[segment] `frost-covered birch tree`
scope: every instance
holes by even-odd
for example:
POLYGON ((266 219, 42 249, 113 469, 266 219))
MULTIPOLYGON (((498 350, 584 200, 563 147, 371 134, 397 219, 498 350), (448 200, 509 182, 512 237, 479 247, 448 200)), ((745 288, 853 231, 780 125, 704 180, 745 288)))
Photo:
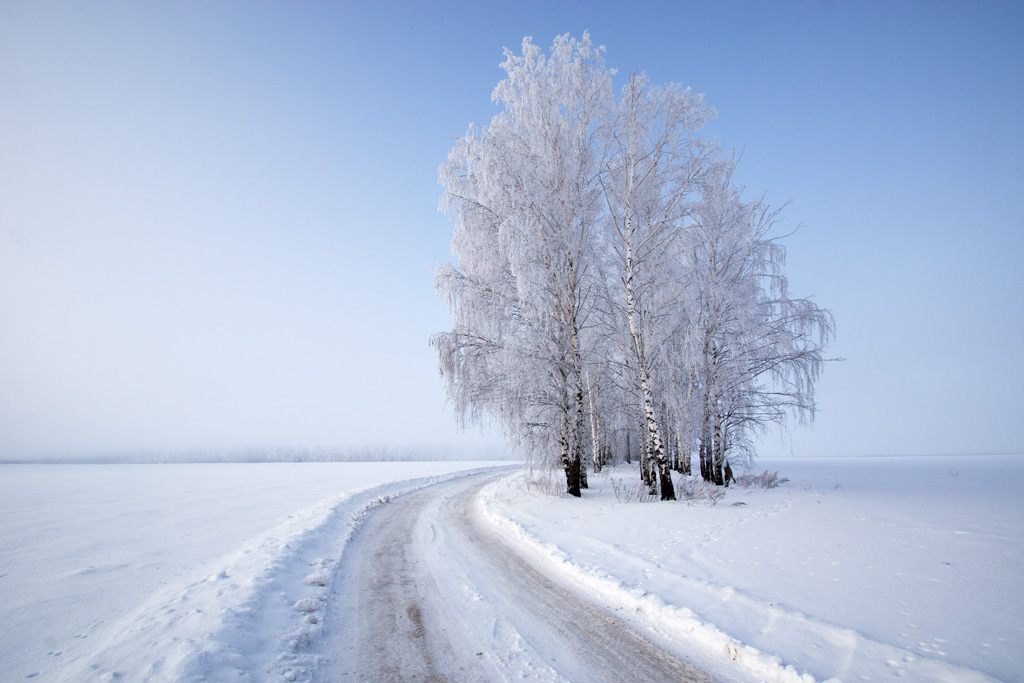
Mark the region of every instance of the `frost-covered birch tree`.
POLYGON ((834 326, 830 314, 809 300, 789 296, 781 238, 770 235, 779 215, 761 200, 744 202, 732 182, 732 162, 723 160, 715 145, 696 136, 713 111, 686 88, 652 86, 644 75, 631 74, 617 99, 611 92, 613 72, 604 66, 603 52, 585 33, 580 40, 560 35, 546 55, 526 37, 520 54, 505 50, 505 76, 491 96, 502 109, 487 126, 474 126, 455 144, 438 175, 444 190, 440 206, 454 222, 452 247, 456 260, 439 266, 434 284, 454 316, 452 330, 432 336, 450 401, 462 421, 493 419, 530 458, 563 468, 568 494, 579 496, 586 483, 586 461, 596 470, 617 451, 628 462, 637 453, 645 482, 664 500, 675 499, 671 467, 688 474, 691 452, 697 447, 703 477, 722 485, 725 457, 750 451, 751 434, 794 413, 800 421, 814 418, 814 388, 834 326))
POLYGON ((709 144, 695 137, 695 133, 714 112, 705 106, 702 98, 676 86, 651 87, 645 74, 630 74, 613 117, 606 126, 601 181, 608 214, 606 243, 612 265, 610 310, 615 319, 615 326, 625 332, 624 346, 641 410, 646 458, 658 475, 661 500, 675 499, 663 418, 657 414, 665 403, 656 397, 656 381, 667 377, 664 354, 667 341, 677 333, 678 311, 683 291, 683 258, 688 215, 699 181, 707 167, 709 144))
POLYGON ((441 356, 441 369, 456 410, 471 417, 481 411, 496 415, 509 434, 518 439, 531 435, 530 443, 554 449, 565 472, 568 493, 580 496, 581 468, 585 447, 585 324, 592 301, 589 296, 594 226, 601 210, 597 161, 597 129, 610 95, 611 73, 604 66, 602 53, 585 33, 580 41, 560 35, 546 57, 527 37, 518 56, 507 49, 502 66, 508 76, 496 86, 492 99, 504 107, 487 128, 474 128, 454 147, 439 174, 446 191, 441 203, 456 222, 453 248, 460 264, 442 267, 435 285, 448 300, 456 322, 454 332, 437 335, 433 341, 441 356), (487 376, 479 374, 474 350, 478 337, 507 350, 512 345, 521 364, 504 366, 506 372, 487 376), (490 289, 466 286, 501 272, 509 305, 496 308, 489 305, 490 289), (494 234, 482 242, 474 232, 494 234), (497 314, 499 319, 483 322, 483 316, 497 314), (494 399, 504 404, 495 410, 494 399))
POLYGON ((770 208, 761 198, 748 202, 741 201, 741 191, 732 185, 732 164, 722 164, 702 182, 702 197, 695 210, 691 276, 696 297, 692 299, 688 326, 693 348, 699 348, 700 411, 701 417, 700 447, 701 471, 707 480, 723 485, 722 469, 728 450, 749 454, 751 433, 772 423, 783 424, 790 413, 803 423, 814 419, 814 386, 824 363, 823 351, 835 332, 831 314, 807 298, 791 298, 784 270, 785 250, 780 238, 770 235, 779 220, 779 210, 770 208))

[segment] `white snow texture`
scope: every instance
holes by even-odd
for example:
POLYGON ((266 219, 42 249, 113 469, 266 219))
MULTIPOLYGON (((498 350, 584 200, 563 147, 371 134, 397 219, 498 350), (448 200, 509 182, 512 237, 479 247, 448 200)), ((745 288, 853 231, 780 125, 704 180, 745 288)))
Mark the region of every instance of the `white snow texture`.
POLYGON ((0 465, 0 680, 83 681, 223 681, 308 680, 316 658, 307 650, 322 628, 318 612, 329 594, 332 571, 349 536, 365 512, 395 495, 484 465, 470 462, 414 462, 406 463, 295 463, 170 465, 0 465))
MULTIPOLYGON (((732 487, 718 504, 619 502, 637 476, 635 469, 613 468, 593 476, 582 500, 548 496, 520 471, 486 487, 479 501, 492 524, 546 572, 617 611, 660 645, 688 657, 720 679, 782 681, 842 680, 967 681, 1015 680, 1024 668, 1024 584, 1019 580, 1024 548, 1024 458, 1019 456, 788 459, 760 463, 791 480, 773 489, 732 487)), ((462 463, 348 463, 173 465, 0 465, 0 680, 81 681, 103 680, 242 681, 314 680, 336 565, 353 530, 368 511, 405 491, 492 464, 462 463)))

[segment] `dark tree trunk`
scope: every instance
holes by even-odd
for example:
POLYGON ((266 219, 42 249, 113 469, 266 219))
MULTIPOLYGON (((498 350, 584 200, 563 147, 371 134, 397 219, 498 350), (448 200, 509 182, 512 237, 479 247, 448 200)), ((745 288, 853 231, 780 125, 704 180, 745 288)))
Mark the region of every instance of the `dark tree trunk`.
POLYGON ((566 478, 567 494, 577 497, 581 497, 580 482, 580 469, 579 465, 578 454, 574 455, 570 453, 567 416, 563 415, 562 419, 561 438, 561 460, 566 478))
POLYGON ((714 433, 713 450, 712 479, 716 486, 720 486, 724 485, 723 471, 724 457, 724 450, 723 437, 720 417, 716 409, 714 417, 714 433))
POLYGON ((570 494, 577 497, 581 497, 582 479, 582 473, 581 461, 578 457, 573 459, 572 464, 572 474, 574 479, 575 487, 576 488, 568 490, 570 494))
POLYGON ((568 494, 575 497, 581 497, 580 476, 580 469, 578 461, 570 460, 566 468, 567 490, 568 494))
POLYGON ((659 459, 658 466, 660 481, 660 500, 665 501, 677 500, 674 490, 674 484, 671 477, 671 470, 667 458, 663 457, 659 459))
POLYGON ((650 493, 654 494, 653 485, 651 478, 651 472, 649 466, 649 444, 646 437, 646 431, 641 427, 639 431, 645 437, 641 446, 639 454, 639 461, 641 478, 645 485, 652 489, 650 493))
POLYGON ((682 474, 687 475, 691 475, 691 456, 689 438, 685 448, 682 441, 681 430, 677 430, 676 434, 677 442, 677 459, 678 471, 682 474))
POLYGON ((711 418, 709 404, 709 399, 705 397, 704 407, 702 417, 702 423, 700 444, 699 448, 700 466, 701 475, 704 481, 709 482, 712 480, 711 466, 712 454, 711 431, 711 418))
POLYGON ((654 484, 652 481, 652 471, 649 465, 649 459, 645 447, 640 454, 640 468, 641 478, 644 484, 648 486, 652 494, 654 493, 654 484))
POLYGON ((655 461, 652 457, 651 451, 650 434, 645 428, 643 432, 645 436, 643 449, 641 453, 641 469, 643 481, 647 485, 650 496, 657 495, 657 470, 655 461))
POLYGON ((583 382, 580 368, 581 364, 577 342, 574 346, 574 411, 572 429, 572 437, 570 441, 572 448, 571 456, 575 464, 578 481, 581 488, 588 488, 586 474, 586 469, 583 463, 584 457, 584 441, 583 437, 584 423, 584 397, 583 382))
POLYGON ((705 437, 702 435, 699 446, 699 457, 700 473, 703 480, 707 482, 710 481, 709 452, 709 444, 705 437))
POLYGON ((661 437, 661 430, 653 411, 653 406, 649 400, 645 400, 645 407, 646 429, 648 436, 647 441, 650 448, 649 459, 651 471, 651 494, 660 493, 660 500, 665 501, 675 500, 674 485, 671 476, 671 469, 666 449, 666 445, 661 437), (660 480, 660 492, 656 491, 655 485, 660 480))

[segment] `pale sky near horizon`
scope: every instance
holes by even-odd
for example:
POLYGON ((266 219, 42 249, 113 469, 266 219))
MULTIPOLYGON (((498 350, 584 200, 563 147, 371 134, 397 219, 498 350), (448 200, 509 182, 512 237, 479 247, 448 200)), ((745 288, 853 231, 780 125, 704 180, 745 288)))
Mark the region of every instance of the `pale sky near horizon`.
POLYGON ((495 438, 456 430, 427 340, 450 321, 432 286, 432 267, 449 258, 450 224, 437 211, 437 169, 456 137, 497 113, 489 95, 501 77, 502 48, 518 49, 525 34, 546 49, 556 34, 589 32, 621 74, 633 68, 692 87, 720 112, 705 133, 744 152, 738 175, 750 196, 764 192, 772 204, 797 199, 785 212, 784 227, 807 226, 788 240, 790 289, 834 311, 838 336, 830 352, 847 360, 827 366, 818 388, 819 415, 813 430, 793 425, 791 439, 765 438, 763 456, 1023 452, 1024 224, 1024 5, 1016 2, 862 2, 600 3, 10 2, 0 8, 0 458, 198 449, 381 445, 494 452, 495 438))

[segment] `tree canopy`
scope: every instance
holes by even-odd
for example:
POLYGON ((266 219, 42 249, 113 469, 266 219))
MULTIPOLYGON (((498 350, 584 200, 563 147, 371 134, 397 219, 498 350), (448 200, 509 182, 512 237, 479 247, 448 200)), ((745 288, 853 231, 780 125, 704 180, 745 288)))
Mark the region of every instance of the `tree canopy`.
POLYGON ((579 40, 559 35, 546 55, 526 37, 520 55, 505 50, 504 78, 491 97, 502 109, 487 126, 473 126, 453 147, 438 176, 445 190, 440 205, 453 222, 453 262, 439 265, 434 285, 454 316, 452 330, 432 336, 451 403, 462 420, 492 419, 531 461, 562 466, 570 495, 586 486, 587 454, 594 469, 610 458, 632 459, 635 450, 645 482, 665 500, 675 499, 671 470, 690 471, 691 454, 697 452, 703 478, 721 485, 726 459, 752 459, 752 434, 770 424, 814 420, 814 389, 834 327, 831 314, 808 299, 791 298, 784 272, 785 250, 774 230, 781 215, 761 198, 746 202, 732 180, 736 162, 698 132, 716 113, 686 87, 652 85, 643 73, 630 73, 617 97, 611 88, 615 72, 604 64, 604 53, 585 33, 579 40))

